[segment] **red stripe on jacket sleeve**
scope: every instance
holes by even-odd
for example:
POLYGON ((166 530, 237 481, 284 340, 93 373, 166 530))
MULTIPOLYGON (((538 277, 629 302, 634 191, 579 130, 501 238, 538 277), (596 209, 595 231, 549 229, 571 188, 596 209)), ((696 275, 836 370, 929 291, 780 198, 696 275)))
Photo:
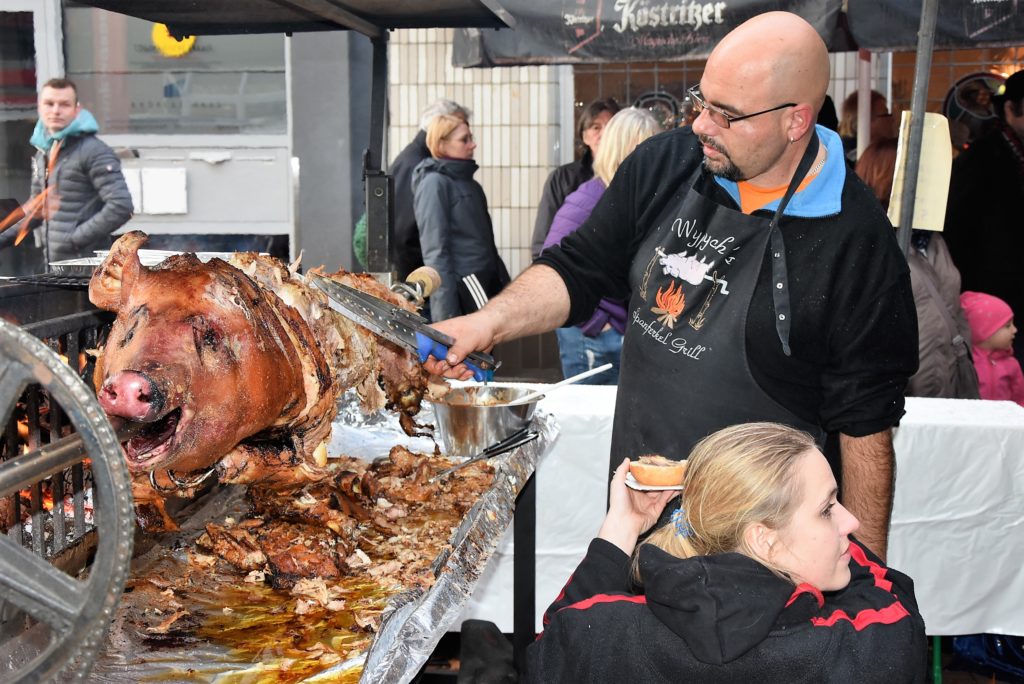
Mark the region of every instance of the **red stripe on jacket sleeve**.
POLYGON ((599 594, 570 605, 560 610, 585 610, 599 604, 619 602, 624 602, 640 604, 646 604, 646 597, 643 595, 617 595, 599 594))
POLYGON ((849 621, 857 632, 873 624, 893 624, 910 615, 901 602, 897 601, 884 608, 880 609, 868 609, 858 612, 852 619, 844 610, 837 610, 827 618, 812 618, 811 623, 816 626, 831 627, 843 620, 849 621))
MULTIPOLYGON (((553 602, 552 605, 556 604, 564 598, 566 590, 573 580, 575 573, 572 573, 553 602)), ((550 613, 546 611, 542 618, 542 625, 545 626, 550 623, 550 613)))
MULTIPOLYGON (((621 602, 637 604, 646 604, 646 597, 643 595, 617 595, 599 594, 573 604, 564 607, 555 612, 557 613, 568 610, 586 610, 596 605, 621 602)), ((539 641, 545 632, 542 632, 536 636, 535 641, 539 641)), ((544 622, 544 627, 548 626, 548 622, 544 622)))

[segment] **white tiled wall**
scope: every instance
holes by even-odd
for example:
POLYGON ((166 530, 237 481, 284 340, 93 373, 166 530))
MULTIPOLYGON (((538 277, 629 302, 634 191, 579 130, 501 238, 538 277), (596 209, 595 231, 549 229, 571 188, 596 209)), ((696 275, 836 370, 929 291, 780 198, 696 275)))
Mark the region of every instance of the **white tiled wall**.
POLYGON ((541 66, 464 69, 451 66, 452 31, 443 29, 409 29, 391 33, 389 58, 390 78, 390 120, 388 148, 390 162, 415 135, 421 110, 438 97, 447 97, 473 110, 470 122, 478 147, 475 156, 480 168, 475 177, 486 193, 498 248, 511 274, 517 275, 530 264, 530 241, 537 207, 547 175, 559 164, 559 87, 556 67, 541 66))
MULTIPOLYGON (((831 71, 831 80, 828 93, 832 96, 838 115, 845 99, 859 87, 858 80, 858 52, 853 52, 830 53, 831 71)), ((872 53, 870 73, 872 88, 882 93, 891 104, 890 64, 891 60, 889 53, 872 53)))

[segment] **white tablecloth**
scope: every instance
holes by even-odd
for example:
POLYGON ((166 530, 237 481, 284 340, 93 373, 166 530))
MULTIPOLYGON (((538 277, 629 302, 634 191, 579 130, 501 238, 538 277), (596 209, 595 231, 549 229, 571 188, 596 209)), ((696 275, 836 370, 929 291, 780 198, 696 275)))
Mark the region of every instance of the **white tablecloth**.
MULTIPOLYGON (((1024 449, 1024 409, 1008 402, 907 399, 907 413, 895 435, 898 471, 888 562, 914 578, 921 611, 931 636, 986 632, 1024 635, 1024 449)), ((599 526, 605 511, 608 458, 615 387, 569 386, 552 393, 539 407, 557 416, 561 435, 541 462, 537 474, 537 630, 542 613, 574 570, 599 526)), ((504 632, 512 632, 512 531, 488 566, 463 616, 494 621, 504 632)))

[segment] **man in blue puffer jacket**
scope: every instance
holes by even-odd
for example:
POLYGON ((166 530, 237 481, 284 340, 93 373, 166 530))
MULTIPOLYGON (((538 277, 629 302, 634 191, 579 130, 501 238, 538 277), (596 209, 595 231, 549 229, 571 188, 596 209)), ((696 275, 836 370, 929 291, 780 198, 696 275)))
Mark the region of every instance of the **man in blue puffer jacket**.
MULTIPOLYGON (((33 161, 32 196, 38 197, 45 192, 45 200, 36 216, 28 219, 37 223, 36 230, 47 262, 92 255, 94 250, 109 247, 111 234, 131 218, 133 205, 118 159, 112 149, 96 137, 98 125, 92 114, 81 107, 74 83, 66 79, 51 79, 41 89, 38 104, 39 118, 30 141, 37 151, 33 161)), ((0 235, 0 249, 12 245, 18 231, 11 228, 0 235)))

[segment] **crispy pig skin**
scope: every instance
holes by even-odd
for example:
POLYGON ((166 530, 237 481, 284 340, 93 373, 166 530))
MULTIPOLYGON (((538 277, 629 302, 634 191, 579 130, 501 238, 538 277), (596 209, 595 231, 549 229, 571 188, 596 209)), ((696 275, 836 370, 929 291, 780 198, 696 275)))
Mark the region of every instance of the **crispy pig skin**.
MULTIPOLYGON (((366 413, 386 407, 401 412, 401 426, 412 435, 419 428, 412 419, 428 386, 428 375, 413 353, 375 336, 331 309, 326 295, 276 259, 252 253, 234 254, 227 263, 216 258, 204 264, 191 254, 173 256, 153 269, 142 265, 137 253, 148 237, 136 230, 118 239, 90 282, 90 298, 97 306, 116 312, 118 317, 96 365, 95 380, 97 391, 125 376, 143 377, 152 384, 152 415, 125 418, 170 425, 163 451, 136 438, 128 443, 129 467, 134 473, 156 472, 160 484, 190 481, 214 467, 220 480, 287 489, 323 479, 329 472, 325 449, 341 392, 355 387, 366 413)), ((327 276, 412 311, 413 306, 368 275, 341 272, 327 276)), ((168 529, 170 521, 155 502, 161 495, 150 488, 142 502, 153 509, 141 518, 151 530, 168 529)), ((157 441, 160 430, 156 426, 146 439, 157 441)))
POLYGON ((313 525, 277 520, 249 519, 239 524, 228 526, 208 524, 205 533, 197 539, 197 544, 242 572, 250 572, 267 568, 274 587, 289 587, 302 578, 336 579, 340 577, 347 546, 330 530, 313 525))
MULTIPOLYGON (((117 292, 109 292, 99 276, 106 268, 99 268, 90 284, 93 300, 102 303, 117 301, 117 316, 101 356, 97 359, 95 381, 102 397, 130 395, 139 382, 146 386, 138 393, 150 411, 140 416, 120 405, 107 409, 119 417, 157 424, 178 414, 176 426, 151 457, 152 448, 132 449, 146 438, 134 438, 127 443, 128 465, 133 472, 173 469, 180 473, 206 470, 242 441, 292 420, 302 422, 301 435, 312 429, 304 415, 311 402, 305 395, 301 377, 306 366, 320 362, 315 353, 297 351, 288 330, 299 323, 280 306, 280 299, 231 266, 217 258, 205 264, 189 253, 168 258, 159 268, 145 268, 138 259, 139 238, 134 232, 117 241, 106 260, 121 263, 117 292), (126 375, 137 379, 135 386, 121 384, 126 375)), ((317 349, 309 334, 307 348, 317 349)), ((325 363, 321 374, 328 377, 325 363)))
POLYGON ((197 544, 239 569, 246 572, 260 569, 266 564, 268 559, 257 536, 260 525, 251 523, 262 521, 245 521, 249 523, 229 527, 213 524, 207 524, 205 533, 197 539, 197 544))
POLYGON ((267 554, 267 562, 271 572, 273 586, 278 587, 290 587, 300 579, 314 577, 334 579, 342 575, 343 554, 339 556, 339 550, 344 551, 344 547, 338 545, 335 535, 329 530, 308 525, 271 521, 262 527, 259 533, 262 545, 267 554))

